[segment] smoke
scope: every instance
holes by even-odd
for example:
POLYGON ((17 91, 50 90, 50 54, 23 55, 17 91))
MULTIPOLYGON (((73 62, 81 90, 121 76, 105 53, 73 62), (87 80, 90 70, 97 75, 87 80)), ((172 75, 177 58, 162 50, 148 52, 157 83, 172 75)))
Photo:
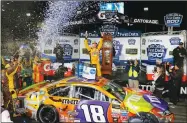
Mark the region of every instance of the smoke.
POLYGON ((54 2, 49 2, 49 8, 46 12, 45 14, 45 18, 43 24, 43 25, 39 30, 37 34, 38 36, 38 40, 39 44, 44 43, 45 41, 45 43, 49 40, 50 40, 54 41, 56 37, 57 37, 67 29, 68 27, 68 26, 64 24, 67 24, 76 14, 76 8, 78 8, 81 4, 81 2, 71 1, 52 1, 54 2))

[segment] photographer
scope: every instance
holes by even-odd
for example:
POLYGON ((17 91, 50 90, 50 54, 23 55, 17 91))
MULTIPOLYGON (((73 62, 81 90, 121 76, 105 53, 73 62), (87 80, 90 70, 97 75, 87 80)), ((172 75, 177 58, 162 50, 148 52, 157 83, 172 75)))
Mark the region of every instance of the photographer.
POLYGON ((178 63, 176 63, 174 67, 171 69, 169 69, 170 80, 169 81, 170 86, 169 89, 169 97, 171 102, 175 105, 176 105, 179 100, 180 90, 182 78, 183 75, 182 64, 178 63))
POLYGON ((129 65, 127 69, 128 69, 128 77, 129 77, 128 81, 129 85, 130 88, 134 88, 138 89, 139 87, 139 82, 138 78, 139 80, 138 76, 140 68, 137 60, 133 61, 131 60, 129 63, 129 65))
POLYGON ((164 70, 162 66, 163 65, 157 65, 157 66, 154 71, 154 76, 153 77, 155 85, 155 90, 156 91, 152 92, 160 98, 162 97, 162 92, 164 89, 164 80, 165 78, 164 74, 164 70))

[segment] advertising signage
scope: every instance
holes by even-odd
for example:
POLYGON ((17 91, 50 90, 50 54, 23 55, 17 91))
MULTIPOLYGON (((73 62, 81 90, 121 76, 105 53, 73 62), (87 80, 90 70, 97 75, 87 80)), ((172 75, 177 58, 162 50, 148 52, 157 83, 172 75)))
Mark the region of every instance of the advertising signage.
POLYGON ((182 15, 178 13, 169 13, 171 14, 166 14, 168 15, 164 16, 165 25, 168 27, 180 27, 181 23, 182 23, 183 15, 182 15))
POLYGON ((119 13, 124 14, 124 3, 123 2, 111 3, 102 2, 100 5, 100 11, 117 11, 119 13))

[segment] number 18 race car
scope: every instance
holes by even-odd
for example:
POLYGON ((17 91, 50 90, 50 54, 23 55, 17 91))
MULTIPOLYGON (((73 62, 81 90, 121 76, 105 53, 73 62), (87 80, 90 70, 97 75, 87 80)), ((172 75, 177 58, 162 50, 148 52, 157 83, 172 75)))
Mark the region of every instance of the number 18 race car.
POLYGON ((98 81, 89 81, 85 79, 73 77, 64 79, 58 82, 50 83, 40 88, 26 94, 24 101, 24 106, 27 112, 27 115, 34 119, 38 120, 40 122, 45 123, 68 122, 143 122, 151 123, 166 122, 174 122, 174 115, 169 111, 167 102, 152 95, 148 92, 141 90, 135 90, 128 88, 123 88, 111 81, 104 78, 102 78, 98 81))

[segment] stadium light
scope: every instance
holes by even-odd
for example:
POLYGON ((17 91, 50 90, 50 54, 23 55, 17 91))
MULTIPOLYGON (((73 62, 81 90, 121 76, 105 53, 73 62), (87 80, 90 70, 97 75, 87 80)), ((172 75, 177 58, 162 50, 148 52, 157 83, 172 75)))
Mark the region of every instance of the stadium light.
POLYGON ((30 13, 26 13, 26 17, 27 15, 28 17, 32 15, 30 13))
POLYGON ((148 11, 150 9, 148 7, 144 7, 144 11, 148 11))

